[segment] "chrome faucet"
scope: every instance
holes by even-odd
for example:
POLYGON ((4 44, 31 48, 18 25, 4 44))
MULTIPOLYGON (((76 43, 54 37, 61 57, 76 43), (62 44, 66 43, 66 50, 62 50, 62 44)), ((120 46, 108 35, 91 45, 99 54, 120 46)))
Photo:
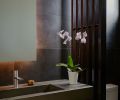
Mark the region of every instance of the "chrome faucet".
POLYGON ((18 70, 14 70, 13 75, 14 75, 13 78, 14 87, 17 88, 19 87, 19 80, 24 80, 24 79, 19 77, 18 74, 18 70))

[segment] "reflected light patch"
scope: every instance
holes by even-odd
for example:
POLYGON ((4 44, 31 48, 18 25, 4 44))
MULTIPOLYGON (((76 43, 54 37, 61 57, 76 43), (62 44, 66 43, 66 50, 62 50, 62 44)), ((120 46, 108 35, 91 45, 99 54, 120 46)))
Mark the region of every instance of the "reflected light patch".
POLYGON ((111 38, 111 36, 112 38, 114 34, 112 33, 114 33, 113 30, 116 26, 117 21, 118 23, 119 13, 119 0, 107 0, 107 10, 106 8, 107 12, 107 21, 106 19, 107 23, 106 21, 107 25, 106 28, 107 26, 107 43, 110 44, 109 41, 110 43, 111 38))

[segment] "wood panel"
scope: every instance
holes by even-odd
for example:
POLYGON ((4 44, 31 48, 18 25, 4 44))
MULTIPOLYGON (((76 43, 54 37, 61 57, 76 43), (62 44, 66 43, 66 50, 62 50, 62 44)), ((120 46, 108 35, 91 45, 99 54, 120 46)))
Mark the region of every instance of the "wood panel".
POLYGON ((105 96, 105 75, 105 60, 104 62, 105 56, 105 41, 102 40, 105 40, 105 32, 105 28, 103 28, 103 26, 105 27, 105 10, 105 1, 95 0, 76 0, 76 2, 71 1, 72 5, 71 13, 72 21, 72 33, 73 39, 75 35, 74 34, 79 31, 83 32, 86 31, 88 35, 86 44, 81 44, 80 41, 76 43, 74 39, 72 42, 72 47, 73 55, 76 61, 74 62, 79 63, 80 63, 81 67, 85 68, 86 66, 88 70, 81 72, 79 79, 80 82, 86 83, 92 85, 94 85, 94 100, 104 100, 105 96), (102 19, 102 18, 104 18, 104 23, 102 19), (73 24, 76 23, 76 26, 73 24), (72 9, 76 9, 75 11, 72 9), (103 6, 102 4, 103 2, 103 6), (75 12, 77 13, 74 13, 75 12), (81 13, 78 13, 79 12, 81 13), (78 24, 79 23, 81 24, 78 24), (102 27, 102 30, 101 28, 102 27))
MULTIPOLYGON (((97 34, 99 31, 99 25, 100 27, 99 23, 95 23, 100 21, 96 21, 96 15, 99 14, 94 11, 96 11, 95 8, 95 3, 99 1, 97 0, 76 0, 76 2, 73 2, 73 0, 71 0, 71 18, 72 16, 71 20, 72 24, 71 26, 72 30, 72 38, 73 36, 72 45, 72 49, 73 55, 75 59, 75 63, 79 63, 84 67, 88 67, 88 70, 84 72, 83 73, 83 77, 81 77, 82 80, 80 81, 85 82, 89 82, 87 83, 92 84, 92 66, 94 69, 95 65, 94 65, 95 63, 95 48, 99 48, 97 46, 98 42, 97 41, 98 36, 96 39, 97 34), (77 43, 74 39, 75 37, 75 33, 79 32, 80 31, 82 32, 87 31, 88 35, 87 39, 87 43, 85 45, 80 43, 80 41, 77 41, 77 43), (76 21, 76 27, 74 24, 76 21), (91 17, 91 18, 89 17, 90 15, 91 17), (75 10, 72 9, 77 9, 75 10), (96 46, 95 44, 96 42, 96 46), (77 15, 74 15, 75 14, 77 15), (91 22, 93 23, 90 23, 91 22)), ((97 11, 99 11, 98 9, 97 11)), ((97 19, 99 19, 98 17, 97 19)))

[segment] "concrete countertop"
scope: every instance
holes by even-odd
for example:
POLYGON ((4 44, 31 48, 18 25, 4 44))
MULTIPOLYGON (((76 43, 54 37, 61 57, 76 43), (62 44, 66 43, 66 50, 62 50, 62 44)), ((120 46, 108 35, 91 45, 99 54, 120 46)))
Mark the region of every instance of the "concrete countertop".
MULTIPOLYGON (((40 82, 36 82, 35 85, 32 86, 35 86, 47 85, 51 84, 55 86, 57 86, 63 89, 64 90, 52 91, 53 92, 39 93, 31 94, 19 96, 9 98, 1 99, 0 100, 16 100, 17 99, 30 97, 44 95, 56 93, 61 92, 69 91, 81 89, 88 88, 92 88, 93 86, 88 85, 80 83, 74 85, 70 85, 68 80, 64 79, 60 80, 55 80, 40 82)), ((13 85, 9 85, 11 86, 2 86, 0 87, 0 91, 7 90, 9 90, 14 89, 13 85)), ((31 87, 31 86, 27 86, 27 84, 21 84, 20 83, 19 88, 24 88, 31 87)))

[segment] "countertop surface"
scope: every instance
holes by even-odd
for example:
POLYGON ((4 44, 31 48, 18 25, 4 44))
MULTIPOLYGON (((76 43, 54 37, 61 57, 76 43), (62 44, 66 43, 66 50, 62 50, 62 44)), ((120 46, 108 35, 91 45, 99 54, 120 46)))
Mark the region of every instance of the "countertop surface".
MULTIPOLYGON (((13 100, 26 97, 30 97, 34 96, 43 95, 55 93, 68 91, 80 89, 88 88, 92 88, 93 86, 88 85, 80 83, 74 85, 70 85, 68 80, 64 79, 60 80, 55 80, 40 82, 36 82, 35 85, 32 86, 35 86, 47 85, 51 84, 58 87, 62 88, 62 90, 55 91, 43 93, 39 93, 24 95, 20 96, 12 97, 8 99, 7 98, 5 99, 0 99, 1 100, 13 100)), ((0 91, 8 90, 15 89, 13 86, 14 85, 9 85, 11 86, 2 86, 0 87, 0 91)), ((31 87, 31 86, 27 86, 27 84, 19 84, 19 88, 24 88, 31 87)))

